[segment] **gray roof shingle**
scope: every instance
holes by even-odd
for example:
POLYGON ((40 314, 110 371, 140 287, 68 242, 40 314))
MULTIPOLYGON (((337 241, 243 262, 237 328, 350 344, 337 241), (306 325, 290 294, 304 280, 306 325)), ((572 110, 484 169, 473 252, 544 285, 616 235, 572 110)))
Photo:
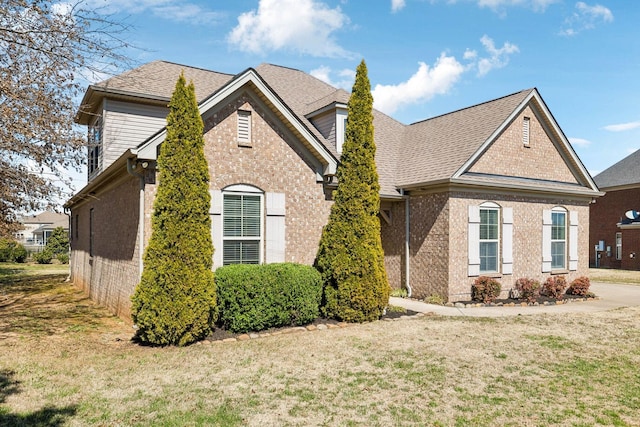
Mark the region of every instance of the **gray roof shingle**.
MULTIPOLYGON (((405 125, 374 109, 374 130, 377 149, 376 161, 382 196, 399 196, 399 189, 451 179, 456 173, 505 122, 535 89, 528 89, 490 101, 409 125, 405 125)), ((97 91, 160 100, 170 99, 178 75, 183 71, 187 80, 194 80, 198 102, 201 102, 230 82, 237 76, 161 61, 155 61, 92 86, 88 92, 97 91)), ((347 104, 350 93, 334 87, 300 70, 264 63, 255 68, 256 72, 308 130, 335 158, 339 158, 336 148, 315 128, 307 117, 312 113, 332 104, 347 104)), ((635 161, 640 171, 640 155, 637 151, 635 161)))
POLYGON ((480 147, 505 121, 530 93, 534 89, 529 89, 497 99, 409 125, 405 133, 403 146, 397 159, 399 164, 396 185, 406 186, 451 178, 480 147))
POLYGON ((613 187, 640 184, 640 149, 611 166, 594 177, 594 180, 599 188, 603 190, 613 187))

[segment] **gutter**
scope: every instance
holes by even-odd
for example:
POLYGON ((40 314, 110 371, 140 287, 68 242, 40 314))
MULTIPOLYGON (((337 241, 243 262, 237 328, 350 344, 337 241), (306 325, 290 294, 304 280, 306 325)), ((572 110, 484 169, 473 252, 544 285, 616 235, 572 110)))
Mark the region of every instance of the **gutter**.
POLYGON ((405 193, 404 189, 400 189, 401 193, 405 201, 405 249, 405 286, 407 290, 407 297, 411 298, 412 294, 412 290, 410 282, 410 201, 409 196, 405 193))
MULTIPOLYGON (((142 277, 143 270, 144 240, 145 224, 144 220, 145 206, 145 177, 144 173, 139 173, 135 171, 137 164, 132 158, 127 158, 127 170, 129 174, 139 178, 139 186, 140 190, 139 195, 139 216, 138 220, 139 224, 139 233, 138 237, 139 241, 139 251, 138 255, 139 271, 139 277, 142 277)), ((149 165, 144 161, 142 164, 143 169, 149 165)))

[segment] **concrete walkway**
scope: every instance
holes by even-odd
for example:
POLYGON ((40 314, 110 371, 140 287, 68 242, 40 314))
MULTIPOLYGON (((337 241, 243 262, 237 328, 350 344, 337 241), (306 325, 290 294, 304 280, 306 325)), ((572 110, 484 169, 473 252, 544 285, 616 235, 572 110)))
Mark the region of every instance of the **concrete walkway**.
POLYGON ((391 297, 389 303, 396 306, 400 306, 416 312, 427 313, 431 312, 439 315, 450 316, 495 317, 537 314, 544 313, 583 313, 603 311, 626 307, 640 306, 640 285, 597 283, 592 283, 590 290, 600 299, 557 305, 541 306, 491 307, 474 307, 468 308, 448 307, 424 303, 420 301, 395 297, 391 297))

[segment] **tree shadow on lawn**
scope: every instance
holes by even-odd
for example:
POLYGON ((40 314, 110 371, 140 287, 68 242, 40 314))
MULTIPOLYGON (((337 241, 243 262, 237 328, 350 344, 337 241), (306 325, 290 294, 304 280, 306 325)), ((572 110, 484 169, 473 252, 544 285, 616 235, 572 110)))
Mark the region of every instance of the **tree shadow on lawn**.
POLYGON ((83 330, 96 328, 103 324, 104 319, 113 316, 104 310, 96 310, 95 304, 80 290, 71 284, 65 282, 67 275, 57 275, 41 276, 18 276, 0 282, 0 338, 18 333, 36 336, 49 335, 69 331, 83 330))
MULTIPOLYGON (((8 427, 20 426, 35 427, 52 427, 64 425, 67 419, 75 415, 77 411, 76 405, 71 405, 59 408, 50 406, 28 413, 20 414, 8 412, 7 408, 0 406, 0 425, 8 427)), ((8 370, 0 370, 0 405, 4 404, 7 398, 11 395, 20 393, 20 382, 15 379, 15 372, 8 370)))

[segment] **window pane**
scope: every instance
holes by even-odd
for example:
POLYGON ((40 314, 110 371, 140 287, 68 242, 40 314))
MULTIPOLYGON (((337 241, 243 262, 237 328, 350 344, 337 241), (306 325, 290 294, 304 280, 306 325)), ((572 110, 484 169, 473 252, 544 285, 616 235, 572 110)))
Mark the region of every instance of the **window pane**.
POLYGON ((497 271, 498 267, 497 247, 498 243, 496 242, 480 242, 480 271, 484 272, 489 271, 497 271))
POLYGON ((494 209, 480 209, 480 240, 493 240, 498 239, 498 210, 494 209))
POLYGON ((259 241, 224 240, 223 245, 223 265, 236 264, 259 264, 259 241))
POLYGON ((565 223, 566 219, 566 213, 562 212, 552 212, 552 240, 564 240, 566 235, 566 227, 565 223))
POLYGON ((565 258, 566 250, 565 252, 566 245, 564 241, 559 242, 552 242, 551 244, 552 268, 561 269, 565 269, 565 258))

